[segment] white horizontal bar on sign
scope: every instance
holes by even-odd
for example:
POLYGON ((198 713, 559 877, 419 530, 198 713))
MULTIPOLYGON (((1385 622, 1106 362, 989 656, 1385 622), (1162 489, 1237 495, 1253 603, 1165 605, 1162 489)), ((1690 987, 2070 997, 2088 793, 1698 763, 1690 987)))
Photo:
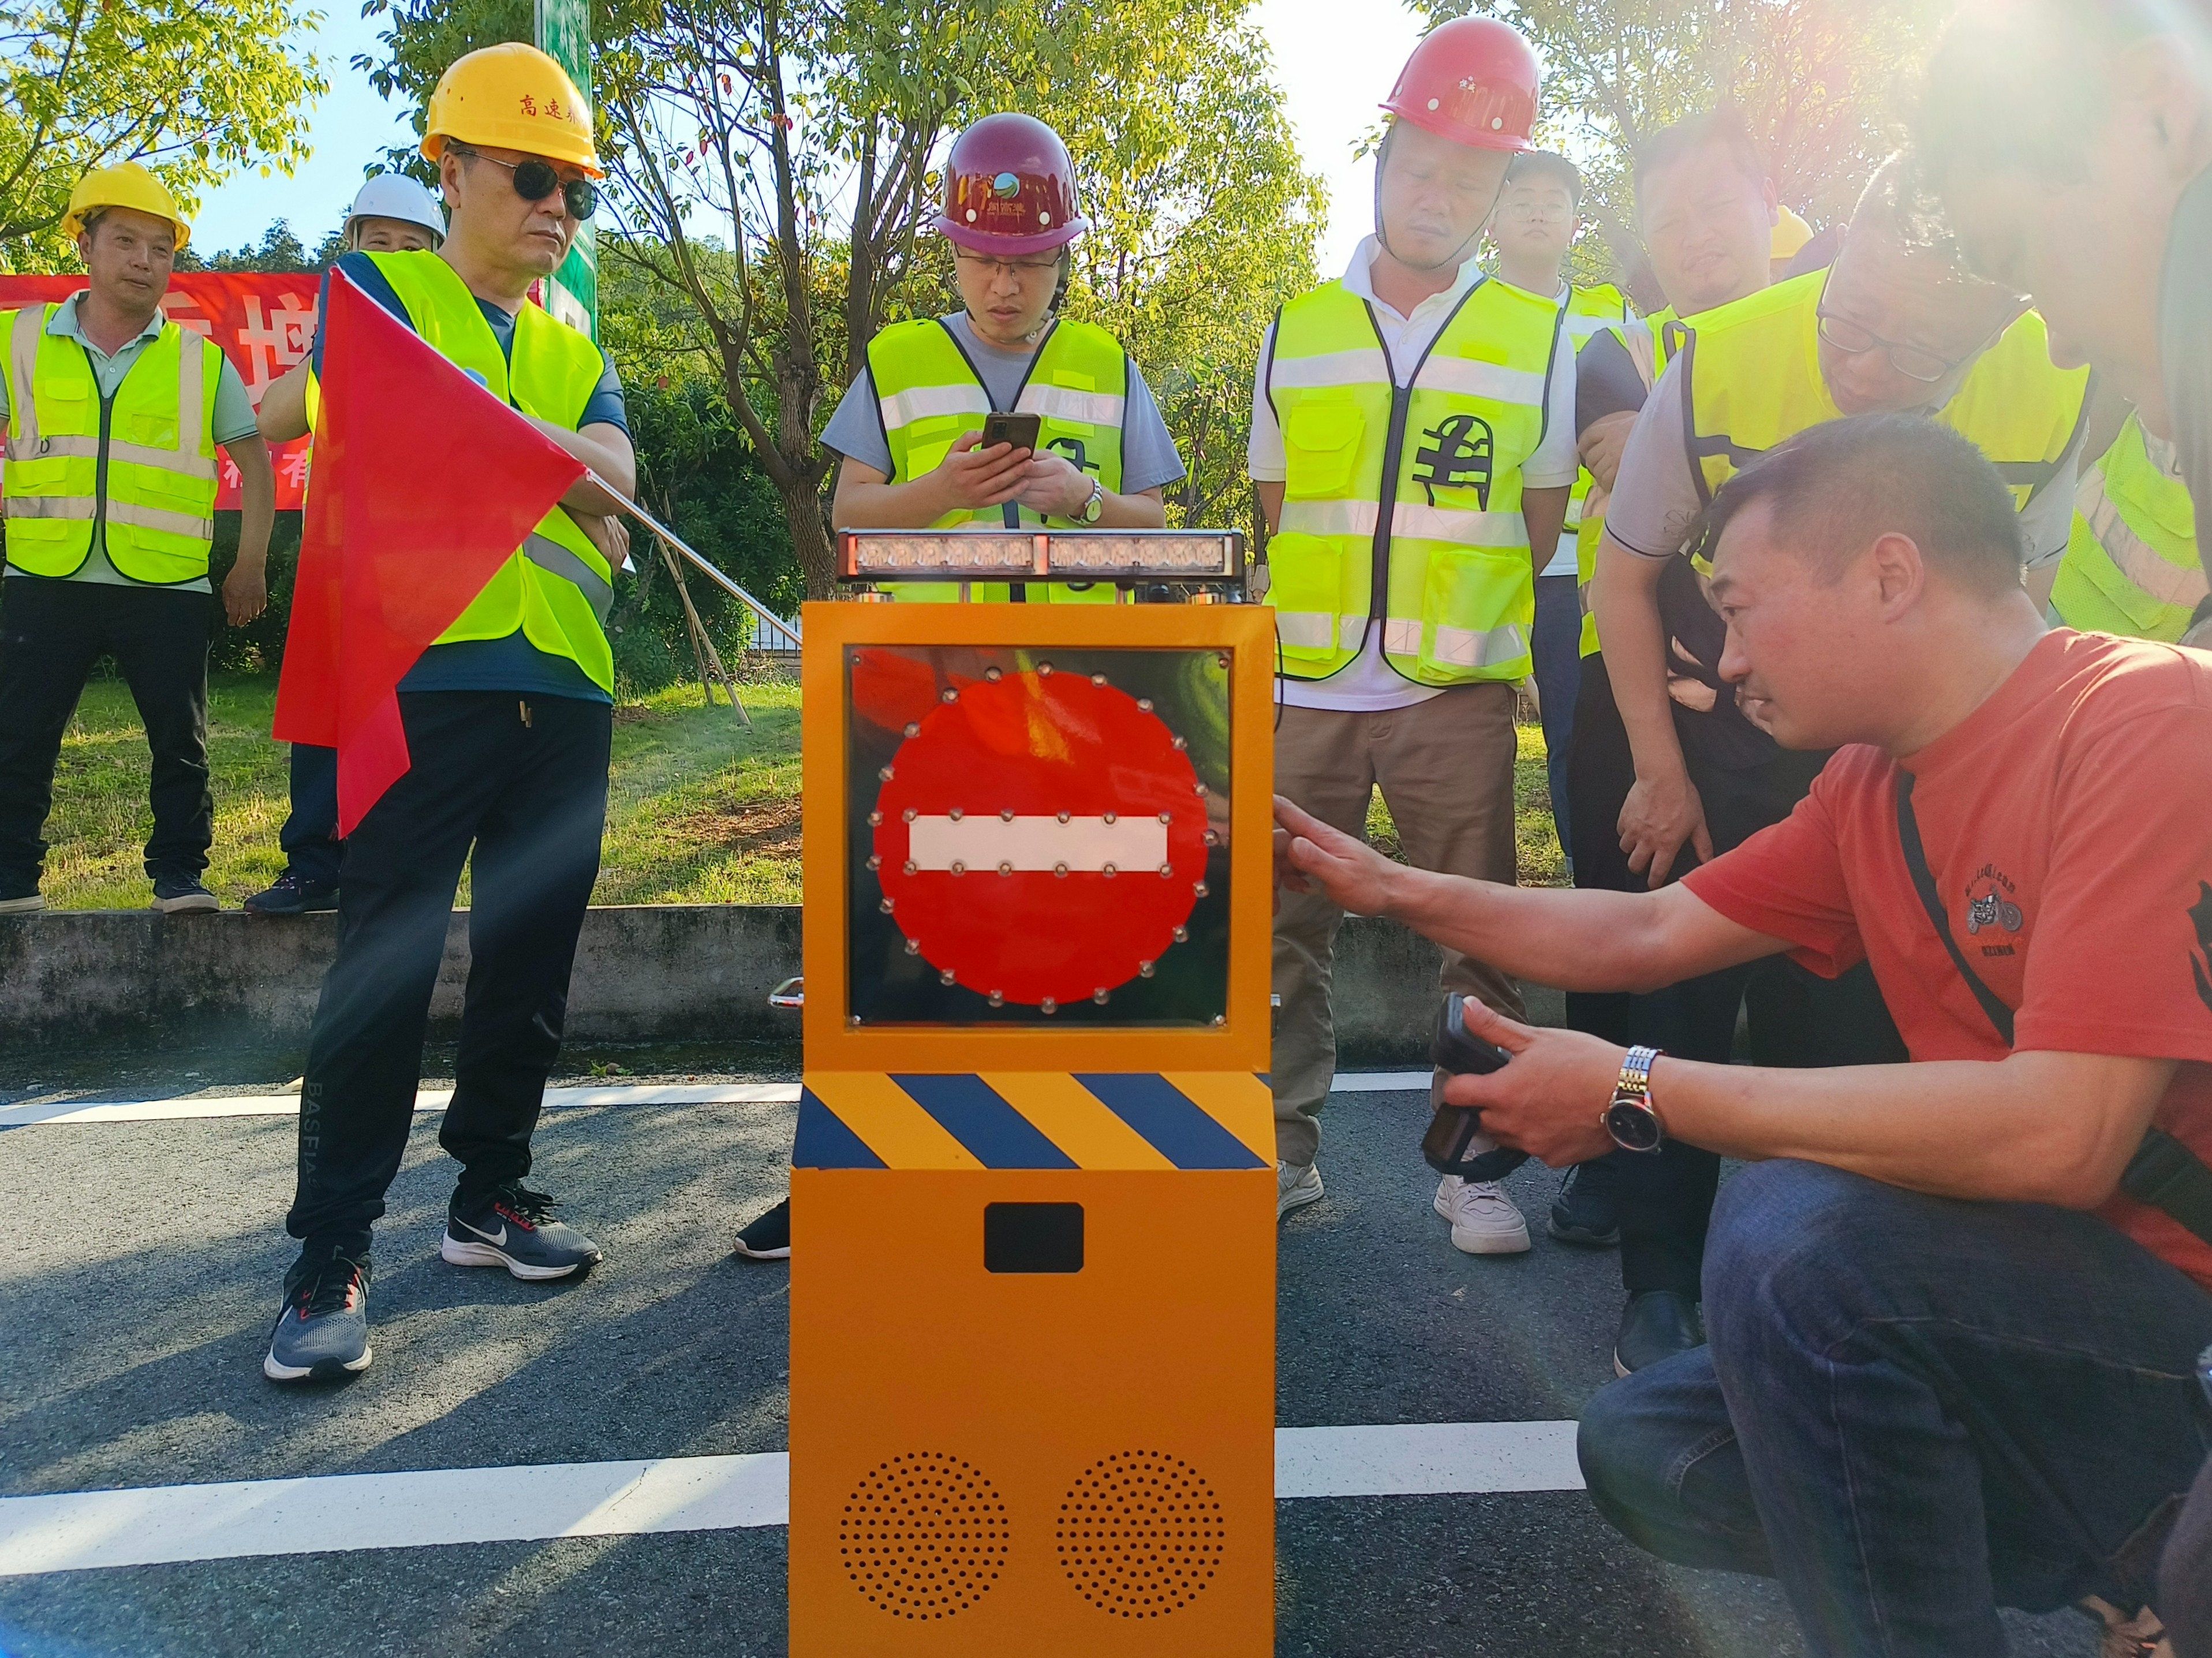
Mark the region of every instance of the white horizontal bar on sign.
POLYGON ((362 1474, 144 1488, 0 1499, 0 1576, 241 1557, 784 1525, 788 1511, 787 1457, 780 1452, 751 1455, 362 1474))
POLYGON ((922 871, 950 872, 957 862, 964 872, 988 872, 1006 865, 1019 872, 1051 872, 1063 865, 1070 872, 1098 872, 1111 864, 1119 872, 1154 872, 1167 860, 1167 826, 1154 817, 1070 817, 1064 821, 1054 815, 1017 816, 1008 819, 994 814, 966 814, 960 817, 918 817, 909 826, 908 859, 922 871))
MULTIPOLYGON (((783 1452, 617 1461, 398 1472, 136 1488, 0 1498, 0 1577, 229 1558, 784 1526, 788 1519, 788 1459, 783 1452)), ((1284 1428, 1276 1431, 1276 1496, 1293 1499, 1582 1490, 1573 1421, 1284 1428)))
POLYGON ((1571 1421, 1431 1424, 1279 1429, 1276 1436, 1276 1493, 1279 1498, 1331 1497, 1581 1490, 1584 1485, 1576 1453, 1577 1423, 1571 1421))
MULTIPOLYGON (((185 1120, 222 1117, 297 1114, 300 1101, 296 1092, 149 1101, 86 1102, 69 1098, 0 1108, 0 1127, 33 1125, 185 1120)), ((726 1084, 552 1088, 544 1092, 547 1108, 678 1104, 786 1104, 797 1102, 800 1090, 798 1084, 726 1084)), ((441 1111, 450 1104, 451 1090, 419 1090, 413 1108, 416 1112, 441 1111)))

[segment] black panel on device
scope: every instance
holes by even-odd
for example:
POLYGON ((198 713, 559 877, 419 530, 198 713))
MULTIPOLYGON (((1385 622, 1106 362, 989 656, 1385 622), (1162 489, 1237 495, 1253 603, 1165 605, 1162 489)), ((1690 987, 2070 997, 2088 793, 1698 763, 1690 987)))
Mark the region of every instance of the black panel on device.
POLYGON ((1074 1203, 997 1202, 984 1206, 984 1266, 991 1273, 1077 1273, 1084 1269, 1084 1207, 1074 1203))
MULTIPOLYGON (((1481 1132, 1480 1111, 1444 1102, 1442 1097, 1443 1076, 1431 1086, 1435 1114, 1421 1145, 1425 1159, 1441 1173, 1483 1182, 1502 1179, 1528 1160, 1529 1153, 1499 1147, 1481 1132)), ((1439 1011, 1431 1048, 1431 1062, 1443 1072, 1454 1075, 1489 1073, 1504 1066, 1511 1057, 1504 1050, 1469 1032, 1465 1023, 1464 996, 1448 993, 1439 1011)))

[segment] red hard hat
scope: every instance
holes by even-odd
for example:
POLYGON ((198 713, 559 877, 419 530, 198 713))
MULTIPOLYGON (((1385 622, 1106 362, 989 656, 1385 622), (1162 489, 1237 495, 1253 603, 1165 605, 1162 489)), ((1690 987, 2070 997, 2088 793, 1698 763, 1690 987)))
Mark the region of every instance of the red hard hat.
POLYGON ((935 222, 936 228, 961 246, 1010 257, 1063 246, 1087 229, 1090 222, 1077 212, 1075 172, 1066 146, 1049 126, 1026 113, 1002 112, 985 117, 969 127, 954 142, 945 167, 944 207, 935 222))
POLYGON ((1520 152, 1531 150, 1540 76, 1534 52, 1526 39, 1506 23, 1486 18, 1461 18, 1443 23, 1422 39, 1406 64, 1390 96, 1381 106, 1396 116, 1451 142, 1479 148, 1520 152))

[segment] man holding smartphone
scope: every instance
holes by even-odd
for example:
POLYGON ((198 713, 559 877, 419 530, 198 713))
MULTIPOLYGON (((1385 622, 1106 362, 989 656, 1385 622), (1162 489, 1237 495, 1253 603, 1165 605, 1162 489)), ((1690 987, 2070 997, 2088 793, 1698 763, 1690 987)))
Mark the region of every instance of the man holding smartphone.
MULTIPOLYGON (((935 226, 952 246, 963 312, 889 325, 869 344, 864 366, 825 428, 823 442, 842 457, 832 513, 837 528, 1082 527, 1164 528, 1164 489, 1187 474, 1142 373, 1107 330, 1056 315, 1068 282, 1069 245, 1089 227, 1078 210, 1073 165, 1060 138, 1035 117, 1006 112, 981 118, 956 139, 945 170, 945 197, 935 226)), ((998 584, 891 584, 901 601, 1115 602, 1114 583, 998 584)), ((740 1230, 735 1252, 750 1259, 786 1259, 791 1252, 787 1198, 740 1230)))
MULTIPOLYGON (((866 364, 827 427, 823 441, 842 457, 832 513, 838 528, 949 528, 961 525, 1164 528, 1164 489, 1186 473, 1144 377, 1108 331, 1056 315, 1068 283, 1069 245, 1089 227, 1078 210, 1073 164, 1056 133, 1032 116, 1005 112, 981 118, 956 140, 945 169, 945 197, 935 226, 952 246, 962 312, 889 325, 868 345, 866 364)), ((968 592, 975 600, 1113 601, 1112 584, 976 584, 968 592)), ((933 586, 899 593, 902 599, 957 598, 959 587, 933 586)))

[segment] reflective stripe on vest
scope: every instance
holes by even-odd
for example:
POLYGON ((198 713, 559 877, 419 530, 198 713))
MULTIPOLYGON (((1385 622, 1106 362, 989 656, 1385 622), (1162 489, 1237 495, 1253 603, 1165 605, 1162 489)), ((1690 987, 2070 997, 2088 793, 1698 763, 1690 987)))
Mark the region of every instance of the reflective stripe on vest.
MULTIPOLYGON (((466 285, 435 252, 369 253, 404 306, 416 333, 448 360, 481 377, 489 390, 522 411, 574 432, 604 372, 605 357, 590 338, 529 303, 516 315, 511 362, 466 285)), ((613 600, 613 570, 568 513, 556 505, 542 520, 435 644, 505 638, 520 630, 536 649, 572 660, 601 690, 613 690, 613 661, 603 624, 613 600)))
MULTIPOLYGON (((1639 323, 1633 320, 1607 331, 1620 340, 1637 370, 1647 395, 1686 337, 1687 333, 1671 305, 1639 323)), ((1597 653, 1601 648, 1592 601, 1592 589, 1599 547, 1603 537, 1607 491, 1594 488, 1595 505, 1588 505, 1577 531, 1577 597, 1581 614, 1578 653, 1583 658, 1597 653)))
MULTIPOLYGON (((1817 315, 1828 272, 1814 271, 1699 315, 1684 351, 1685 415, 1692 467, 1701 495, 1708 501, 1742 465, 1800 431, 1841 416, 1820 369, 1817 315)), ((2082 419, 2089 371, 2057 369, 2049 359, 2044 320, 2033 311, 2024 313, 1976 361, 1954 395, 1930 416, 1972 440, 1996 466, 2021 509, 2054 477, 2082 419)))
POLYGON ((1287 466, 1280 527, 1270 541, 1271 592, 1285 677, 1319 680, 1342 670, 1362 650, 1370 620, 1379 622, 1384 659, 1413 683, 1443 686, 1527 676, 1534 593, 1522 501, 1522 466, 1543 438, 1547 383, 1564 330, 1562 306, 1485 278, 1462 296, 1404 387, 1398 387, 1369 306, 1336 282, 1291 301, 1279 314, 1266 388, 1283 433, 1287 466))
MULTIPOLYGON (((962 435, 979 428, 993 407, 980 375, 948 325, 937 319, 922 319, 887 327, 869 344, 867 363, 891 460, 890 482, 908 482, 934 471, 962 435)), ((1091 325, 1058 319, 1048 331, 1032 361, 1012 412, 1040 416, 1039 450, 1062 455, 1114 494, 1121 491, 1128 359, 1109 332, 1091 325)), ((1075 525, 1072 519, 1048 519, 1029 508, 991 507, 950 512, 927 527, 1075 525)), ((1026 598, 1058 602, 1113 603, 1119 598, 1115 583, 1023 583, 1026 598)), ((963 595, 959 583, 881 583, 881 590, 904 602, 953 602, 963 595)), ((976 602, 1004 602, 1014 595, 1007 582, 970 583, 964 591, 976 602)))
MULTIPOLYGON (((2207 594, 2207 583, 2197 545, 2193 504, 2185 483, 2154 459, 2136 416, 2131 413, 2109 452, 2083 476, 2077 488, 2073 531, 2051 589, 2051 608, 2068 627, 2173 642, 2186 631, 2194 608, 2207 594)), ((2170 457, 2170 444, 2159 448, 2170 457)))
POLYGON ((112 396, 102 398, 87 349, 79 340, 46 331, 58 306, 27 307, 0 318, 8 339, 9 421, 3 481, 9 562, 28 574, 58 578, 74 574, 88 560, 97 521, 109 562, 126 580, 152 585, 173 585, 203 579, 208 572, 218 476, 211 419, 222 359, 214 344, 169 321, 140 350, 112 396))

